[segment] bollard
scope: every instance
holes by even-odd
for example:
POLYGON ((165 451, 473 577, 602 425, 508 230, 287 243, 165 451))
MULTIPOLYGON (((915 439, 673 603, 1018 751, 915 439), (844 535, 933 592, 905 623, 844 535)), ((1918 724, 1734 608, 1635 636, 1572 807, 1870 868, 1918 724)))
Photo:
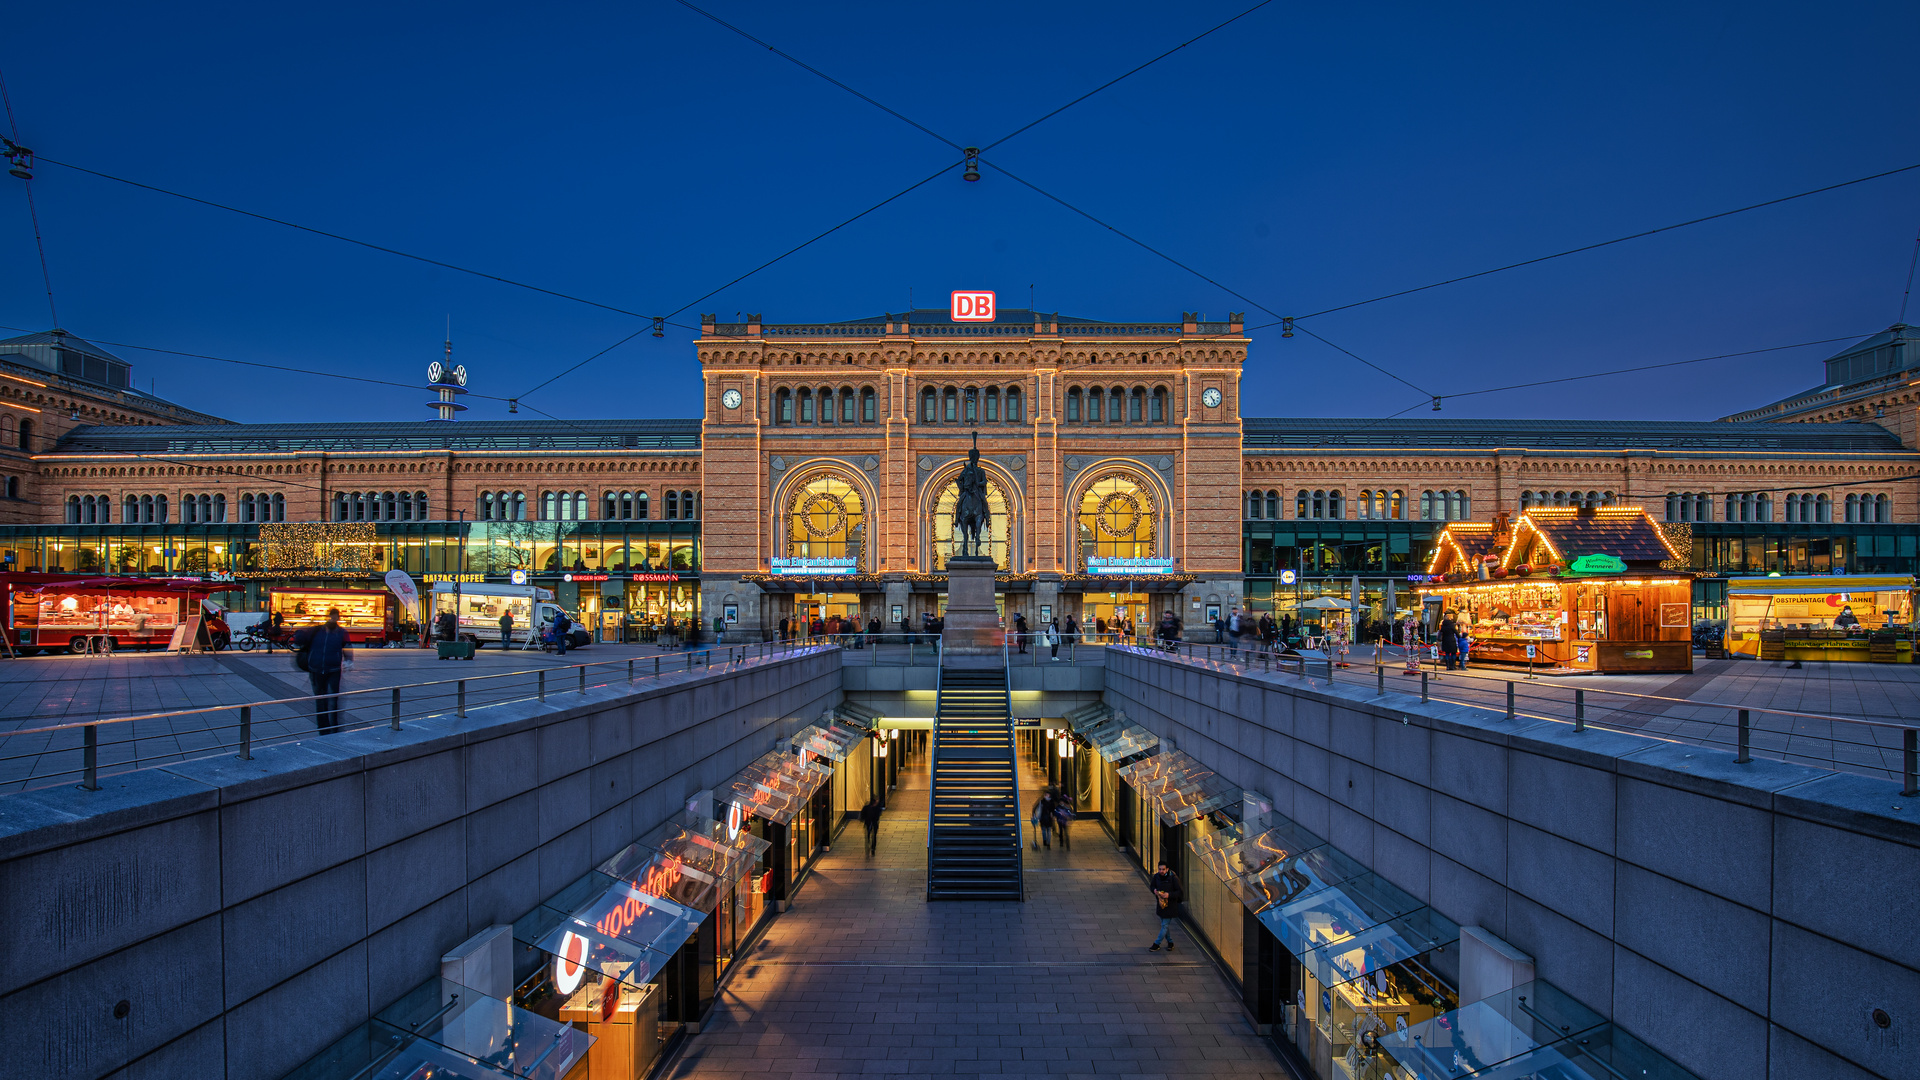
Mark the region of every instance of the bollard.
POLYGON ((1384 692, 1384 668, 1376 664, 1376 672, 1377 692, 1383 694, 1384 692))
POLYGON ((585 665, 578 667, 578 692, 582 694, 586 693, 587 685, 585 665))
POLYGON ((1510 679, 1506 684, 1506 719, 1510 721, 1516 719, 1515 698, 1515 689, 1514 684, 1510 679))
POLYGON ((693 666, 693 655, 691 651, 686 653, 686 669, 690 672, 693 666))
POLYGON ((391 714, 391 729, 396 731, 400 730, 401 720, 401 690, 398 686, 392 689, 391 714))
POLYGON ((655 661, 655 674, 657 678, 661 673, 661 659, 660 655, 656 654, 655 661))
POLYGON ((634 660, 630 658, 627 663, 629 683, 632 684, 635 678, 634 671, 634 660))
POLYGON ((1584 690, 1575 690, 1575 709, 1574 732, 1585 732, 1584 690))
POLYGON ((1429 695, 1429 678, 1428 673, 1423 670, 1421 673, 1421 700, 1424 702, 1430 700, 1429 695))
POLYGON ((80 787, 85 790, 98 790, 97 770, 98 760, 98 725, 89 724, 84 730, 84 747, 83 760, 84 772, 83 781, 80 787))
POLYGON ((237 757, 242 760, 251 760, 251 706, 241 706, 240 711, 240 752, 237 757))
POLYGON ((458 681, 457 686, 457 716, 462 717, 466 717, 466 681, 463 679, 458 681))
POLYGON ((1752 759, 1750 753, 1750 714, 1748 709, 1739 709, 1738 714, 1738 751, 1735 763, 1750 763, 1752 759))
POLYGON ((546 700, 546 672, 543 670, 538 673, 538 699, 542 701, 546 700))
POLYGON ((1909 728, 1904 730, 1904 785, 1901 793, 1903 797, 1911 797, 1920 796, 1920 730, 1909 728))

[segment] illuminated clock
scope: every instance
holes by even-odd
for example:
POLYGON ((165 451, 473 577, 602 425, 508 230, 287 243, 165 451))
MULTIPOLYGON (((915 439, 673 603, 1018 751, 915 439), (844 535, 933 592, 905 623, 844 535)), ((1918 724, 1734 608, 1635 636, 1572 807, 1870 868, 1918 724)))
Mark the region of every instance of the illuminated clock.
POLYGON ((1220 392, 1217 388, 1206 388, 1202 394, 1202 401, 1205 406, 1209 408, 1218 407, 1222 401, 1222 396, 1220 392))
POLYGON ((727 389, 722 396, 722 403, 726 409, 738 409, 742 403, 742 394, 736 389, 727 389))

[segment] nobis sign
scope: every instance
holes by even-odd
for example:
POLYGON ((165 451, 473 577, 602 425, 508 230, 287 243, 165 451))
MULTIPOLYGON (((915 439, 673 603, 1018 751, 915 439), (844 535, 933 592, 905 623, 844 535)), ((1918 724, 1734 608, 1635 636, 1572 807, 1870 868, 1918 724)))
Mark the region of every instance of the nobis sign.
POLYGON ((991 291, 952 291, 951 296, 950 318, 955 322, 968 321, 991 322, 995 317, 995 293, 991 291))

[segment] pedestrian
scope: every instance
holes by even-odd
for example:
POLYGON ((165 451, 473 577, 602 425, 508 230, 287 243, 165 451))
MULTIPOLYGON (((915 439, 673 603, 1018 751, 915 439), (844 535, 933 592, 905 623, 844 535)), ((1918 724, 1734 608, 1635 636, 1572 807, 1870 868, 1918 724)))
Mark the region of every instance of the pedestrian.
POLYGON ((1095 625, 1096 634, 1095 635, 1097 641, 1105 642, 1108 632, 1108 626, 1104 617, 1097 617, 1095 625))
MULTIPOLYGON (((1065 794, 1053 789, 1054 799, 1054 824, 1063 850, 1070 850, 1070 841, 1069 826, 1075 816, 1075 811, 1072 805, 1072 799, 1065 794)), ((1066 737, 1063 731, 1062 738, 1066 737)))
POLYGON ((1244 631, 1243 614, 1236 606, 1227 621, 1227 631, 1229 638, 1229 650, 1232 657, 1237 659, 1239 655, 1240 644, 1244 631))
POLYGON ((859 813, 865 831, 866 845, 866 853, 870 858, 876 854, 880 811, 877 797, 871 795, 859 813))
POLYGON ((438 629, 439 641, 452 641, 457 639, 457 617, 452 610, 441 612, 436 621, 438 629))
POLYGON ((1033 846, 1036 851, 1044 847, 1050 850, 1051 846, 1052 806, 1050 794, 1042 793, 1035 801, 1031 815, 1031 822, 1035 831, 1033 846))
POLYGON ((552 631, 558 655, 564 656, 568 648, 572 624, 567 612, 563 610, 557 613, 552 624, 552 631))
POLYGON ((861 644, 862 649, 869 643, 873 644, 877 651, 882 628, 881 620, 875 615, 870 617, 866 632, 866 641, 861 644))
POLYGON ((1457 668, 1459 653, 1458 625, 1453 612, 1448 612, 1443 619, 1439 630, 1442 659, 1446 670, 1453 670, 1457 668))
POLYGON ((339 696, 343 668, 352 661, 346 632, 339 624, 340 612, 336 607, 328 610, 325 622, 320 626, 303 628, 294 634, 294 646, 297 656, 303 654, 315 703, 316 723, 319 734, 330 734, 340 726, 339 696))
POLYGON ((1215 644, 1223 645, 1227 644, 1227 635, 1229 624, 1228 618, 1223 614, 1217 614, 1213 620, 1212 627, 1215 634, 1215 644))
POLYGON ((503 651, 511 648, 513 618, 510 612, 503 612, 499 620, 501 635, 501 647, 503 651))
POLYGON ((783 642, 790 640, 790 629, 791 619, 788 617, 783 617, 778 624, 778 630, 779 640, 783 642))
POLYGON ((1163 858, 1157 864, 1157 871, 1149 880, 1149 887, 1155 898, 1155 915, 1160 919, 1160 932, 1148 951, 1161 951, 1163 941, 1165 949, 1170 952, 1174 950, 1174 940, 1171 934, 1171 929, 1179 914, 1179 907, 1185 896, 1179 879, 1163 858))
POLYGON ((1262 651, 1272 652, 1278 635, 1278 628, 1269 613, 1262 613, 1258 625, 1258 633, 1262 651))
POLYGON ((1082 629, 1073 615, 1069 614, 1064 627, 1067 641, 1070 646, 1077 644, 1082 629))
POLYGON ((1060 642, 1061 630, 1059 619, 1055 617, 1049 620, 1047 635, 1047 642, 1051 650, 1051 661, 1058 661, 1058 654, 1060 642))
POLYGON ((1029 634, 1029 628, 1024 613, 1016 613, 1014 617, 1014 630, 1018 653, 1026 653, 1029 634))

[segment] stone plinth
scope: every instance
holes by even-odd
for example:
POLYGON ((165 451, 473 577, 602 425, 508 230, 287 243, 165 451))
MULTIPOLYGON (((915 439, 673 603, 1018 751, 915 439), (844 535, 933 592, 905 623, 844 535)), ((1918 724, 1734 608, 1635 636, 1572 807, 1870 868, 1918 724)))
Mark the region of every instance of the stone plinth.
POLYGON ((1003 634, 994 600, 996 564, 992 558, 981 556, 959 556, 947 560, 948 596, 942 641, 945 667, 1000 667, 1003 651, 1003 634))

